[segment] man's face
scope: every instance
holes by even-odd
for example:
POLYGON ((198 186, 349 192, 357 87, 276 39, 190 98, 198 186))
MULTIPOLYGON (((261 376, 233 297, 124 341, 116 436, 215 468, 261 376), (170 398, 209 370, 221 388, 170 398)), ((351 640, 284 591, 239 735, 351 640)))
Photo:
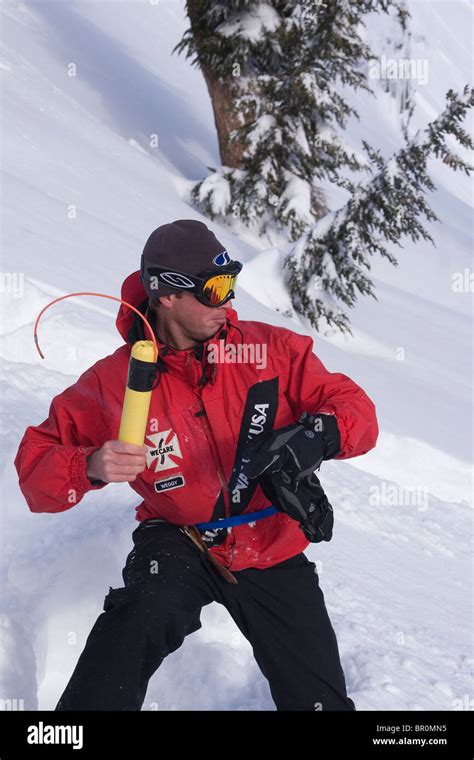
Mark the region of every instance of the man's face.
POLYGON ((177 326, 184 337, 197 341, 206 341, 224 326, 228 310, 232 305, 232 300, 219 307, 209 307, 197 300, 192 294, 183 292, 180 297, 172 296, 169 302, 171 306, 167 308, 160 307, 159 313, 164 315, 168 322, 177 326))

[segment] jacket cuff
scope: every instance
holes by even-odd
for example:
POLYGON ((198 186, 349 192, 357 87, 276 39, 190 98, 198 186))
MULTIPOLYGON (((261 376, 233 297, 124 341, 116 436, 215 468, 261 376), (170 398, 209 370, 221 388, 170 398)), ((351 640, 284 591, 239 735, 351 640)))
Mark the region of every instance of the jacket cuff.
POLYGON ((324 460, 333 458, 342 451, 341 440, 341 432, 338 424, 336 414, 329 414, 321 413, 317 415, 322 419, 323 425, 323 435, 325 447, 324 452, 324 460))
POLYGON ((337 416, 331 412, 318 411, 316 416, 322 419, 323 427, 323 436, 325 443, 325 453, 323 459, 326 460, 330 459, 338 455, 343 449, 343 436, 341 433, 341 428, 337 416))
POLYGON ((324 442, 324 453, 323 460, 327 460, 336 456, 342 452, 341 430, 339 426, 337 416, 331 411, 319 411, 313 414, 307 411, 303 412, 299 419, 299 422, 309 426, 322 435, 324 442))
POLYGON ((82 446, 78 447, 72 458, 70 465, 70 480, 72 487, 84 494, 90 490, 96 490, 106 485, 105 482, 98 480, 90 480, 87 476, 87 457, 95 451, 102 447, 98 445, 86 447, 82 446))

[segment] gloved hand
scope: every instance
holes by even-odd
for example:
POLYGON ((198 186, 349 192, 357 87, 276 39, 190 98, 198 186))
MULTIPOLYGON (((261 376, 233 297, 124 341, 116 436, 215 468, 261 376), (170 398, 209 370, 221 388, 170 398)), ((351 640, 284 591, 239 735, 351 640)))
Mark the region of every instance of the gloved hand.
POLYGON ((321 462, 335 456, 340 450, 340 433, 335 416, 325 414, 315 415, 305 412, 301 416, 299 422, 272 431, 268 435, 259 436, 247 444, 241 459, 241 471, 250 479, 258 477, 264 473, 269 474, 282 471, 288 476, 287 482, 294 491, 298 481, 306 477, 320 467, 321 462))
POLYGON ((335 416, 325 414, 313 415, 305 411, 298 422, 276 430, 264 436, 260 436, 247 444, 242 456, 240 464, 234 470, 228 487, 232 494, 238 479, 257 479, 268 499, 281 511, 285 512, 298 521, 308 540, 314 542, 331 539, 332 534, 333 512, 315 473, 323 461, 335 456, 341 450, 339 429, 335 416))
POLYGON ((295 491, 290 490, 284 482, 285 474, 282 470, 274 474, 272 478, 264 477, 260 484, 266 496, 277 508, 299 522, 300 527, 308 540, 312 542, 329 541, 332 537, 332 533, 334 522, 333 509, 327 498, 316 474, 312 473, 298 481, 295 491))

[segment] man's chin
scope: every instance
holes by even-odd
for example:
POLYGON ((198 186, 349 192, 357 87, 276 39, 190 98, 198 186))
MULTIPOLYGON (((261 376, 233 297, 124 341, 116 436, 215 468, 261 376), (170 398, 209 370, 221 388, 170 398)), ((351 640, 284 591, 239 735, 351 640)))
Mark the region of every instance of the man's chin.
POLYGON ((217 322, 212 325, 211 324, 206 332, 203 331, 200 335, 194 334, 191 338, 197 342, 205 342, 212 338, 216 336, 217 333, 221 330, 225 323, 226 322, 218 323, 217 322))
POLYGON ((207 336, 204 340, 208 340, 216 336, 222 328, 224 324, 220 324, 215 327, 211 328, 208 335, 207 336))
POLYGON ((211 320, 210 321, 209 325, 209 329, 214 331, 215 332, 225 326, 226 320, 222 316, 220 317, 216 317, 215 319, 211 320))

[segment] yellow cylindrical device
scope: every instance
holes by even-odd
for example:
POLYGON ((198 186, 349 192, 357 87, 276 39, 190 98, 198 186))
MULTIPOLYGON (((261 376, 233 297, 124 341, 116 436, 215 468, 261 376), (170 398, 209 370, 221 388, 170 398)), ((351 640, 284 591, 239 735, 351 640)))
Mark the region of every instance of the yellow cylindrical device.
POLYGON ((140 445, 144 444, 145 435, 151 397, 152 387, 156 377, 157 365, 154 359, 154 341, 140 340, 133 345, 130 358, 128 377, 123 406, 119 434, 119 440, 140 445))

